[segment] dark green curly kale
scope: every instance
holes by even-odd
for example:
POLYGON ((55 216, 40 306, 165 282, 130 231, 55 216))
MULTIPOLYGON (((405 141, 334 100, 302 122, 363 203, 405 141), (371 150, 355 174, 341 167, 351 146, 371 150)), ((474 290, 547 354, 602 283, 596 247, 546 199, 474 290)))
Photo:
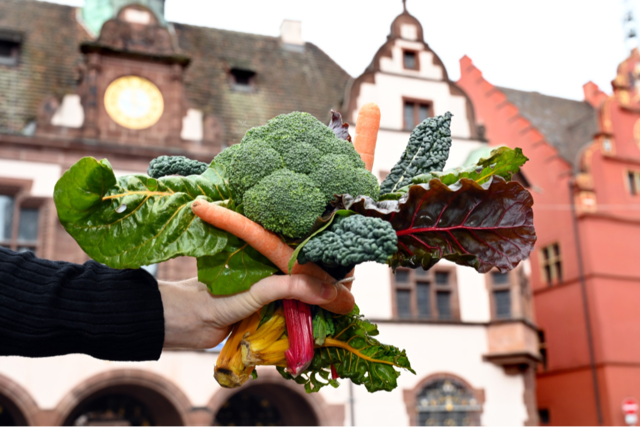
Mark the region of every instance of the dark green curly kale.
POLYGON ((160 178, 164 176, 172 175, 176 174, 181 176, 198 175, 203 173, 208 168, 207 164, 196 160, 192 160, 182 156, 161 156, 152 160, 150 163, 147 173, 151 178, 160 178))
POLYGON ((301 264, 308 262, 315 262, 337 279, 341 279, 358 264, 369 261, 374 261, 380 263, 386 263, 387 259, 397 252, 397 246, 398 240, 395 231, 389 222, 377 218, 367 217, 360 215, 353 215, 343 218, 338 216, 328 229, 314 237, 302 248, 297 260, 301 264))
POLYGON ((413 130, 406 149, 400 160, 392 169, 380 186, 380 194, 391 193, 402 187, 411 184, 412 177, 435 171, 442 171, 448 158, 451 145, 451 137, 450 126, 452 114, 447 111, 444 115, 426 119, 413 130))

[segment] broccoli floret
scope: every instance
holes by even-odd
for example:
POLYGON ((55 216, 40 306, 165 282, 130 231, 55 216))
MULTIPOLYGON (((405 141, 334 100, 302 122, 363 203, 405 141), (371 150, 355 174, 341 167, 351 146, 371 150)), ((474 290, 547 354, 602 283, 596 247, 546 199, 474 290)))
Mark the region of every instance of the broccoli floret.
POLYGON ((373 261, 384 264, 397 250, 398 239, 395 231, 390 223, 379 218, 365 217, 361 215, 352 215, 345 218, 337 217, 329 228, 313 238, 301 249, 297 260, 301 264, 314 261, 330 272, 342 277, 358 264, 369 261, 373 261))
POLYGON ((147 174, 151 177, 155 179, 174 174, 183 176, 196 175, 202 174, 208 168, 207 164, 196 160, 192 160, 182 156, 160 156, 150 162, 147 174))
POLYGON ((355 195, 367 195, 377 200, 379 196, 379 189, 377 179, 370 172, 363 168, 357 169, 355 168, 352 160, 349 156, 341 154, 329 154, 321 158, 316 170, 312 172, 309 176, 318 186, 324 194, 327 201, 330 201, 334 195, 346 194, 355 195))
POLYGON ((229 165, 236 151, 239 149, 240 145, 238 144, 234 144, 221 151, 214 159, 215 162, 228 168, 229 165))
POLYGON ((435 171, 442 171, 448 157, 452 141, 450 127, 452 114, 447 111, 444 115, 426 119, 412 131, 408 144, 400 160, 392 169, 380 186, 381 194, 391 193, 406 185, 410 185, 413 177, 435 171))
POLYGON ((244 195, 244 212, 247 217, 261 224, 267 229, 289 237, 295 237, 305 235, 314 224, 319 214, 324 210, 325 204, 324 196, 307 175, 296 173, 285 169, 281 169, 271 174, 249 189, 244 195))
POLYGON ((263 126, 250 129, 245 135, 240 145, 224 159, 229 175, 229 184, 243 205, 245 215, 270 230, 294 238, 304 237, 311 230, 316 218, 323 213, 328 203, 338 194, 365 195, 377 200, 379 196, 379 188, 376 177, 364 168, 364 164, 350 142, 337 138, 332 130, 307 113, 295 112, 275 117, 263 126), (303 187, 310 193, 302 197, 292 192, 303 187), (281 171, 292 171, 295 175, 285 175, 281 171), (287 209, 295 214, 285 214, 287 209), (257 186, 261 191, 252 191, 257 186), (284 176, 288 184, 284 186, 284 176), (283 208, 282 203, 286 203, 287 208, 283 208), (276 181, 279 185, 276 192, 276 181), (274 179, 266 181, 274 175, 274 179))

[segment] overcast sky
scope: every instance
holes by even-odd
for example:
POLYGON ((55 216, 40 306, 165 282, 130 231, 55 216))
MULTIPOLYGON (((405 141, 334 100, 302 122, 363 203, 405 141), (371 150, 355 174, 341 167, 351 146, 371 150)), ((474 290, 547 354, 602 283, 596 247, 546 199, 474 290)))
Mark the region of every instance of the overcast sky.
MULTIPOLYGON (((407 0, 408 10, 423 24, 425 40, 443 61, 452 80, 457 80, 460 74, 458 61, 465 54, 471 58, 487 80, 496 85, 579 100, 583 100, 582 85, 590 80, 609 93, 618 63, 628 55, 629 49, 623 37, 623 12, 628 8, 635 10, 639 20, 638 0, 407 0)), ((366 67, 379 47, 385 42, 391 22, 402 10, 402 0, 166 0, 166 18, 170 21, 237 31, 277 36, 282 19, 302 20, 303 39, 319 46, 352 76, 358 76, 366 67)), ((48 0, 53 2, 81 6, 84 0, 48 0)))

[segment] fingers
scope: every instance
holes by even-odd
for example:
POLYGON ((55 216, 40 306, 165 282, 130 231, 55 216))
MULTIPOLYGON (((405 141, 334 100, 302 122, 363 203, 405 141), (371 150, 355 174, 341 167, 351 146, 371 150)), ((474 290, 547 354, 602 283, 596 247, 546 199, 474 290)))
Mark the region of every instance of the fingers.
POLYGON ((337 314, 346 314, 353 310, 355 303, 355 301, 353 296, 349 289, 342 284, 337 285, 338 293, 337 297, 332 301, 326 304, 318 304, 323 308, 329 311, 333 312, 337 314))
POLYGON ((298 274, 299 275, 274 275, 260 281, 252 286, 249 292, 256 301, 262 306, 279 299, 296 299, 309 304, 320 305, 329 303, 335 300, 339 292, 334 285, 330 283, 324 283, 318 279, 311 276, 298 274))

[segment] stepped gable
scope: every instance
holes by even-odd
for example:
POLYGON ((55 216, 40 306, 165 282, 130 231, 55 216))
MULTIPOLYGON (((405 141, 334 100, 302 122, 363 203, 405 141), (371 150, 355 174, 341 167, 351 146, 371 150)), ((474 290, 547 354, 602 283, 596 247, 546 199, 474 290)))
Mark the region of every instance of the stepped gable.
POLYGON ((586 101, 577 101, 545 95, 535 92, 530 92, 500 87, 495 87, 506 95, 508 101, 517 107, 521 115, 525 118, 544 135, 547 141, 557 148, 561 156, 566 160, 575 165, 578 161, 578 157, 580 150, 583 146, 592 142, 594 134, 598 133, 597 111, 586 101))
POLYGON ((90 40, 90 36, 76 20, 76 9, 72 7, 32 0, 0 0, 0 27, 4 33, 13 33, 22 39, 19 62, 16 67, 3 67, 0 72, 0 133, 18 133, 31 121, 36 119, 38 107, 41 103, 44 95, 54 96, 60 100, 63 95, 76 92, 78 75, 77 68, 83 61, 79 48, 80 43, 90 40))
POLYGON ((310 43, 300 46, 291 47, 284 45, 279 38, 180 24, 174 24, 179 47, 193 60, 185 72, 185 88, 189 103, 195 107, 221 118, 225 126, 229 143, 239 142, 248 128, 264 124, 269 119, 279 114, 295 111, 307 111, 325 123, 329 121, 330 109, 338 110, 341 106, 345 88, 350 76, 318 47, 310 43), (234 68, 255 72, 255 91, 251 93, 238 92, 231 88, 229 71, 234 68))

